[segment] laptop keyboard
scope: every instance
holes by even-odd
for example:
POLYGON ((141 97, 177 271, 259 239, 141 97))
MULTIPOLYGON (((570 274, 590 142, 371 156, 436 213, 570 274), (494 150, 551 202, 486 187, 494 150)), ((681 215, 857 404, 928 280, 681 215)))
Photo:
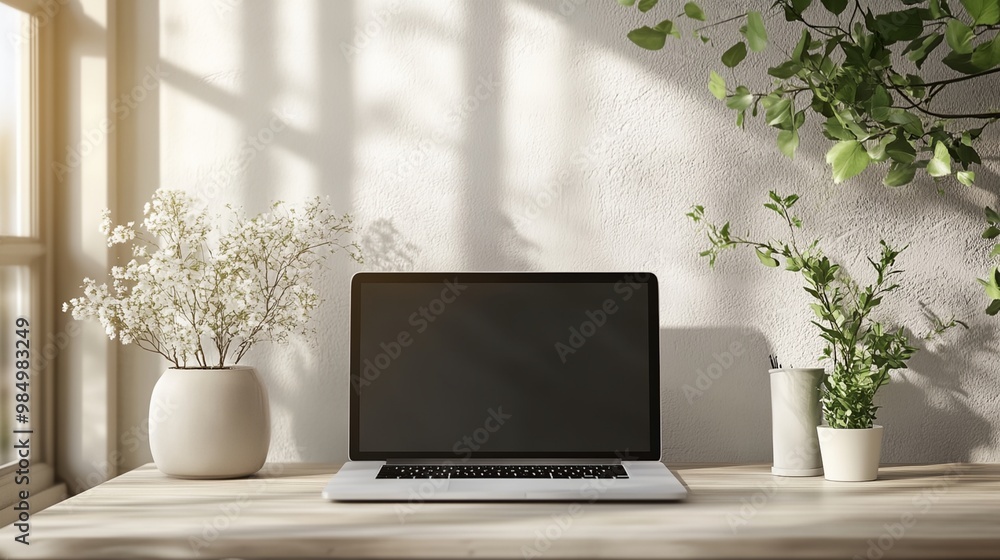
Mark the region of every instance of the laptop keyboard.
POLYGON ((535 478, 550 479, 615 478, 626 479, 628 475, 623 466, 619 465, 384 465, 375 478, 380 479, 413 479, 436 478, 465 479, 497 478, 501 479, 524 478, 535 478))

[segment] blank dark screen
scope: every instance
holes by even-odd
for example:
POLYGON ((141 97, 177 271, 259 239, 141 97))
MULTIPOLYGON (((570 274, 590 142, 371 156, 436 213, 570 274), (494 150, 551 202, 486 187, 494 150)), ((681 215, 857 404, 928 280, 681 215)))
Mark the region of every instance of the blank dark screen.
POLYGON ((430 456, 502 456, 586 453, 604 454, 651 451, 650 353, 651 335, 649 285, 627 277, 618 281, 589 283, 579 282, 461 282, 456 278, 425 283, 366 282, 355 285, 358 364, 352 374, 352 387, 358 394, 358 451, 373 453, 426 453, 430 456))

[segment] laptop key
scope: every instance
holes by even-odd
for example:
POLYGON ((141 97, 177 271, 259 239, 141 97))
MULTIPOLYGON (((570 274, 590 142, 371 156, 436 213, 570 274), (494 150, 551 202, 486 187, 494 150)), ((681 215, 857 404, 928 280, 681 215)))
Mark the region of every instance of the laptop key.
POLYGON ((384 465, 375 478, 382 479, 449 478, 457 479, 466 478, 540 478, 551 479, 562 478, 571 479, 594 478, 629 478, 626 471, 622 465, 450 465, 446 466, 436 465, 384 465))

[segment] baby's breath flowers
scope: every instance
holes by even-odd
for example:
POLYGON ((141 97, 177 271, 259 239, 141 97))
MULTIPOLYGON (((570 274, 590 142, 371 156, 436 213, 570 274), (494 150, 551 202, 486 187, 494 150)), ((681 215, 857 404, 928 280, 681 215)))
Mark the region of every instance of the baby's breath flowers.
POLYGON ((237 364, 256 342, 287 340, 291 334, 306 334, 308 318, 321 300, 312 286, 316 271, 329 254, 342 251, 358 263, 363 262, 359 245, 342 240, 354 234, 350 215, 335 216, 329 204, 316 197, 298 209, 278 201, 265 213, 249 218, 241 211, 230 209, 233 217, 230 227, 220 232, 211 227, 207 211, 196 209, 194 199, 180 190, 159 190, 145 206, 141 231, 131 222, 113 227, 109 211, 104 213, 100 229, 110 246, 132 243, 132 259, 124 266, 111 267, 111 286, 85 277, 82 296, 62 305, 76 319, 99 319, 109 337, 161 355, 176 367, 219 368, 237 364))

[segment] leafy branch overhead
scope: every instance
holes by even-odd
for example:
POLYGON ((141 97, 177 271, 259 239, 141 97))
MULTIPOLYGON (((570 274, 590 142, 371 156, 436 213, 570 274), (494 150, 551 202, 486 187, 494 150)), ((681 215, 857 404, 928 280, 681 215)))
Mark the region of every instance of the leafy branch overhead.
MULTIPOLYGON (((788 228, 789 238, 784 241, 762 241, 734 234, 729 222, 719 225, 706 221, 704 206, 696 206, 686 215, 705 230, 710 247, 701 253, 712 266, 723 252, 741 247, 751 248, 762 265, 773 268, 784 266, 785 270, 799 273, 805 281, 804 290, 814 299, 810 307, 815 315, 813 322, 825 343, 822 357, 832 362, 830 373, 824 377, 823 406, 827 423, 834 428, 862 429, 872 427, 878 407, 872 402, 878 389, 889 382, 891 370, 904 368, 915 350, 902 329, 890 330, 870 317, 887 296, 898 289, 897 278, 902 272, 895 261, 902 251, 881 241, 879 257, 867 259, 875 276, 875 282, 863 287, 849 277, 819 249, 817 240, 804 247, 797 242, 796 235, 803 222, 790 211, 799 198, 796 194, 783 197, 772 191, 765 207, 778 215, 788 228)), ((940 325, 936 334, 963 322, 953 320, 951 325, 940 325)))
MULTIPOLYGON (((858 0, 824 0, 818 5, 811 0, 776 0, 766 14, 761 11, 723 15, 709 24, 703 8, 691 1, 676 10, 676 17, 694 22, 690 33, 703 43, 715 43, 711 37, 726 24, 739 26, 740 38, 721 53, 721 64, 730 69, 769 46, 768 25, 793 25, 802 29, 795 44, 782 45, 783 61, 766 71, 773 80, 769 88, 761 92, 744 85, 730 86, 718 72, 710 72, 709 91, 736 113, 737 126, 743 127, 747 115, 761 118, 777 131, 777 148, 792 159, 800 145, 800 129, 808 118, 819 119, 824 136, 835 143, 825 156, 836 184, 848 180, 876 164, 885 164, 883 181, 888 187, 909 184, 920 171, 938 180, 952 175, 961 183, 969 186, 977 179, 972 166, 982 163, 976 145, 985 128, 1000 117, 999 97, 991 87, 976 102, 982 106, 968 106, 957 112, 940 108, 943 92, 956 85, 1000 73, 1000 0, 962 0, 953 6, 945 0, 901 0, 901 9, 876 13, 858 0), (946 78, 926 79, 920 73, 933 61, 935 77, 946 72, 946 78)), ((672 19, 663 19, 654 26, 637 28, 628 34, 629 39, 644 49, 661 50, 669 37, 680 38, 685 34, 672 19)), ((658 4, 658 0, 618 0, 647 13, 658 4)))
MULTIPOLYGON (((978 279, 979 283, 983 286, 987 295, 991 301, 986 310, 986 313, 992 316, 1000 312, 1000 268, 994 266, 988 275, 987 279, 978 279)), ((988 227, 982 232, 982 238, 989 240, 996 240, 1000 234, 1000 215, 994 209, 987 207, 985 211, 988 227)), ((990 254, 991 257, 1000 256, 1000 243, 995 243, 990 254)))

